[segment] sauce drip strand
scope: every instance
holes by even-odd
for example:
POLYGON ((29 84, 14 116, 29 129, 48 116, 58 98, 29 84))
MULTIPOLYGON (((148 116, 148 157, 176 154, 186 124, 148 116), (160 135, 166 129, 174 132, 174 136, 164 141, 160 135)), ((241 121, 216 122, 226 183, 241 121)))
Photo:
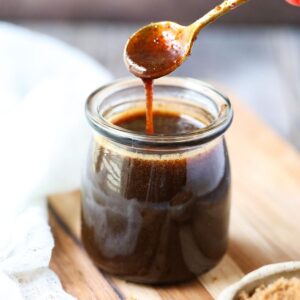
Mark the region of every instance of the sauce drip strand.
POLYGON ((152 134, 154 133, 153 114, 153 80, 151 79, 143 79, 146 95, 146 133, 148 134, 152 134))

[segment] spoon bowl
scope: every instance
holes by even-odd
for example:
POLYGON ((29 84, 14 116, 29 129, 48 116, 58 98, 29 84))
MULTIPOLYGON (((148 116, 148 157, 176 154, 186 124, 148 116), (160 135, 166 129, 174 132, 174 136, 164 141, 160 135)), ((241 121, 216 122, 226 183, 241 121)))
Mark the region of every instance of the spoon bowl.
POLYGON ((169 74, 182 64, 188 55, 191 47, 190 33, 188 27, 182 26, 176 23, 168 21, 163 21, 165 22, 152 23, 140 29, 130 37, 125 47, 124 58, 125 63, 130 72, 143 79, 154 79, 169 74))

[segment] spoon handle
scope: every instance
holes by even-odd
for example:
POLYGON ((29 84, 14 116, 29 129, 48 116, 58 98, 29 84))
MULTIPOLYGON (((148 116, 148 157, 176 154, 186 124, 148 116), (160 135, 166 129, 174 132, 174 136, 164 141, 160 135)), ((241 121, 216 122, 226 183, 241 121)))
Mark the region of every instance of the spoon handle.
POLYGON ((196 36, 199 32, 202 29, 206 26, 225 14, 231 10, 248 1, 249 0, 225 0, 224 2, 217 6, 202 17, 190 25, 190 27, 192 27, 194 31, 194 36, 196 36))

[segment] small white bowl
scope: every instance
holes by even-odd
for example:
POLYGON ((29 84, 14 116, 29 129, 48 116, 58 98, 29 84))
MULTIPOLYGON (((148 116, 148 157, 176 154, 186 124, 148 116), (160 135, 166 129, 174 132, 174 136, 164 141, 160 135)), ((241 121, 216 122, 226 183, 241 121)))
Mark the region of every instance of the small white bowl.
POLYGON ((289 278, 296 277, 300 278, 300 261, 289 261, 291 262, 286 262, 268 265, 264 266, 244 276, 241 280, 225 289, 218 297, 217 300, 235 300, 241 291, 250 292, 256 288, 263 284, 267 285, 275 281, 281 277, 289 278))

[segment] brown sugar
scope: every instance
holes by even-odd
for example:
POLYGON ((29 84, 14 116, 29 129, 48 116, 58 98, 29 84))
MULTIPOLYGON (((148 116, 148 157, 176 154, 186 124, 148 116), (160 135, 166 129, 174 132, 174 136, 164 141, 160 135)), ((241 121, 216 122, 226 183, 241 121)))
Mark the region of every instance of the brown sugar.
POLYGON ((239 295, 237 299, 240 300, 300 300, 300 279, 294 277, 290 279, 281 278, 268 285, 262 285, 255 289, 254 293, 249 293, 242 291, 239 295))

